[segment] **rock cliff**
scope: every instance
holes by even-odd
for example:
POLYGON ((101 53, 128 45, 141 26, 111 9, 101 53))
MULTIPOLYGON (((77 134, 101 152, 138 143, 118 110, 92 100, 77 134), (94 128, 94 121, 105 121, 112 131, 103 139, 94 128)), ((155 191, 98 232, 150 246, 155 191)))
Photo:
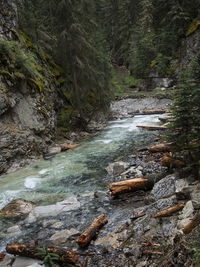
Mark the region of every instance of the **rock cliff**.
POLYGON ((9 169, 14 162, 23 165, 30 161, 30 159, 42 153, 55 137, 56 127, 56 112, 62 104, 62 100, 59 97, 59 87, 60 69, 51 59, 44 54, 41 56, 37 49, 25 35, 17 29, 17 8, 14 0, 2 0, 0 4, 0 53, 1 57, 0 64, 0 174, 9 169), (31 61, 28 64, 29 57, 31 61))

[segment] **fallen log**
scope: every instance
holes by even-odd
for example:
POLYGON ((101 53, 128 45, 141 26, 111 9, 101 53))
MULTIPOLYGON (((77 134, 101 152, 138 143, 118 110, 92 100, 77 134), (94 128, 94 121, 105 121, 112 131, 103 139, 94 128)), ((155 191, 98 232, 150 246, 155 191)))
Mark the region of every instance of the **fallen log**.
POLYGON ((200 224, 200 212, 198 212, 193 218, 190 223, 187 224, 182 230, 182 231, 185 235, 190 233, 194 228, 200 224))
POLYGON ((61 151, 65 151, 71 149, 73 149, 80 145, 81 144, 75 144, 73 145, 65 145, 61 146, 61 151))
POLYGON ((80 247, 83 248, 89 245, 90 241, 95 238, 98 234, 99 229, 103 227, 108 221, 105 217, 104 213, 93 220, 92 224, 80 235, 76 242, 77 242, 80 247))
POLYGON ((163 110, 144 110, 140 113, 151 115, 152 114, 163 114, 167 112, 163 110))
POLYGON ((109 186, 111 196, 116 196, 120 194, 132 191, 136 191, 140 189, 147 191, 153 187, 152 183, 153 182, 148 179, 142 178, 136 178, 134 179, 126 180, 118 182, 112 183, 109 186))
POLYGON ((165 210, 159 212, 154 215, 153 218, 163 217, 170 216, 174 213, 184 208, 184 204, 176 204, 178 205, 169 208, 165 210))
POLYGON ((171 143, 163 143, 157 144, 147 148, 149 152, 153 153, 162 152, 169 152, 171 151, 173 147, 172 148, 173 143, 169 142, 171 143))
POLYGON ((185 163, 183 161, 170 157, 166 155, 165 154, 161 160, 161 164, 165 167, 172 168, 178 168, 185 167, 185 163))
MULTIPOLYGON (((39 249, 44 249, 41 247, 39 247, 32 244, 12 243, 11 244, 7 244, 6 249, 7 253, 17 255, 24 257, 26 257, 43 260, 44 259, 44 255, 38 255, 39 249)), ((78 261, 78 259, 74 251, 72 250, 68 250, 63 248, 57 247, 47 247, 46 249, 46 253, 53 253, 58 255, 59 257, 58 261, 56 262, 61 263, 70 264, 76 266, 81 266, 77 263, 78 261)))
POLYGON ((148 126, 138 125, 135 127, 142 128, 149 130, 167 130, 167 127, 163 126, 148 126))

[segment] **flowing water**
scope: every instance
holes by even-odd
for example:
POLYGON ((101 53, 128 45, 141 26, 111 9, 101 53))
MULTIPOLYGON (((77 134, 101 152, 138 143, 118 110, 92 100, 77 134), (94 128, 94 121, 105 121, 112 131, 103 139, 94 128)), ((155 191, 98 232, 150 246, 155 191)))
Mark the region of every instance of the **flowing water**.
POLYGON ((2 220, 0 223, 0 229, 1 233, 0 238, 1 243, 0 250, 5 246, 6 242, 11 241, 28 240, 36 238, 45 239, 53 234, 56 230, 45 229, 45 225, 56 220, 64 223, 64 229, 74 228, 81 231, 96 216, 105 212, 109 222, 104 231, 111 231, 117 223, 123 223, 130 215, 130 206, 113 204, 109 197, 104 197, 97 200, 94 196, 94 192, 99 190, 107 192, 110 181, 105 170, 106 165, 116 160, 119 160, 126 155, 133 153, 135 148, 150 144, 155 136, 155 132, 151 132, 139 129, 135 125, 159 125, 158 115, 138 116, 131 118, 126 118, 122 120, 111 121, 106 129, 96 136, 84 142, 78 147, 73 150, 64 152, 59 154, 50 160, 42 160, 33 165, 10 174, 6 175, 0 177, 0 208, 2 208, 13 199, 20 198, 33 201, 38 208, 38 214, 33 218, 29 217, 21 221, 2 220), (7 228, 17 224, 19 225, 22 231, 18 235, 14 234, 7 234, 7 228), (55 203, 60 203, 64 208, 60 210, 58 204, 55 210, 55 203))

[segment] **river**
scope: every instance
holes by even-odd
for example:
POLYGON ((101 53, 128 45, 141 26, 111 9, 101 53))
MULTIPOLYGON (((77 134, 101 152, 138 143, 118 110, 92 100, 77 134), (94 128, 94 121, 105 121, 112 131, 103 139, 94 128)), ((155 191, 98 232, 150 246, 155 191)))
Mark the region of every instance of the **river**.
MULTIPOLYGON (((10 174, 4 175, 0 177, 0 208, 2 208, 12 200, 18 198, 22 198, 34 202, 37 207, 37 212, 22 220, 13 220, 3 219, 0 223, 0 251, 4 250, 6 243, 13 241, 28 241, 36 239, 43 240, 47 239, 56 231, 48 226, 55 222, 62 222, 64 226, 60 229, 69 229, 73 228, 82 231, 91 221, 95 217, 103 213, 105 213, 109 221, 101 235, 113 230, 118 225, 124 222, 130 215, 130 211, 134 208, 130 205, 119 205, 111 201, 110 197, 105 195, 105 197, 99 199, 94 197, 94 192, 99 190, 106 192, 110 181, 105 169, 109 163, 122 159, 134 152, 134 148, 149 145, 155 137, 155 132, 151 132, 139 129, 135 125, 159 125, 158 115, 150 115, 142 116, 139 115, 134 117, 109 122, 108 127, 96 136, 86 141, 82 142, 80 146, 72 150, 61 153, 57 155, 51 160, 41 160, 33 165, 10 174), (14 225, 18 225, 20 230, 15 233, 11 233, 6 230, 14 225), (59 207, 56 203, 63 205, 64 209, 59 209, 59 207)), ((137 202, 136 207, 141 203, 137 202)))

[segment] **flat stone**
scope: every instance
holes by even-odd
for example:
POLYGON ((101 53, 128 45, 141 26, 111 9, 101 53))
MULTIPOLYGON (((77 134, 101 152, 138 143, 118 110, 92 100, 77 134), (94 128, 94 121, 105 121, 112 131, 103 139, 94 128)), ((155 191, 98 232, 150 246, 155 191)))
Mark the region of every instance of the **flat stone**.
POLYGON ((175 192, 175 176, 173 175, 169 175, 167 176, 155 184, 151 192, 151 195, 157 200, 162 198, 166 198, 172 196, 175 192))
POLYGON ((7 233, 11 233, 9 234, 14 233, 21 233, 20 227, 17 225, 15 226, 13 226, 7 229, 7 233))
POLYGON ((51 236, 49 240, 53 241, 56 244, 61 244, 66 242, 69 238, 77 235, 78 234, 80 233, 75 229, 73 228, 69 230, 65 230, 58 232, 51 236))
POLYGON ((80 203, 77 199, 76 197, 69 197, 69 198, 61 202, 57 202, 56 204, 52 205, 45 206, 41 206, 35 207, 33 211, 29 214, 28 221, 29 223, 34 222, 35 219, 38 218, 46 217, 50 216, 54 216, 54 217, 63 212, 67 212, 71 210, 75 210, 79 208, 80 207, 80 203))
POLYGON ((13 265, 11 266, 14 267, 39 267, 43 266, 43 265, 42 261, 29 258, 21 257, 16 257, 16 259, 13 265))
POLYGON ((0 261, 0 266, 3 267, 10 267, 11 265, 11 261, 12 263, 15 257, 11 255, 6 255, 2 261, 0 261))
POLYGON ((193 201, 188 201, 182 211, 182 213, 183 214, 179 215, 179 219, 184 219, 193 217, 194 209, 192 202, 193 201))
POLYGON ((65 224, 61 222, 55 222, 52 226, 51 224, 51 228, 59 229, 60 228, 65 224))

